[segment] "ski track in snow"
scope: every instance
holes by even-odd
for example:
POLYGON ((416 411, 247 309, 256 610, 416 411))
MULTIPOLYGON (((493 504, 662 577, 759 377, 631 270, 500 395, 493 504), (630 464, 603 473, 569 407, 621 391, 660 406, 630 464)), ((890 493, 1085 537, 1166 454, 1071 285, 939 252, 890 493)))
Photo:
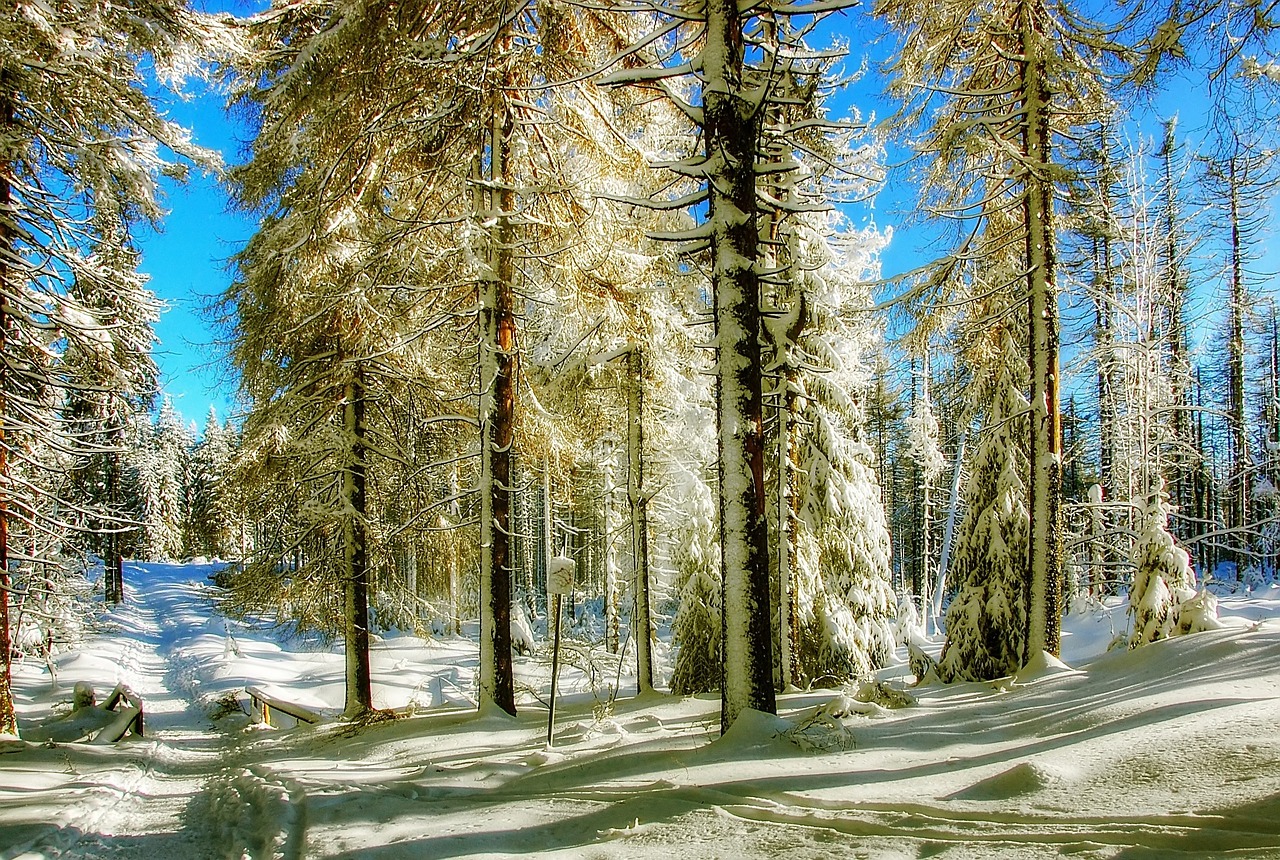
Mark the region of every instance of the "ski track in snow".
MULTIPOLYGON (((777 734, 835 703, 832 691, 793 692, 779 698, 783 720, 758 714, 718 741, 718 696, 620 698, 609 708, 593 695, 582 671, 566 670, 555 748, 545 748, 545 709, 528 701, 517 718, 477 717, 466 699, 476 660, 472 641, 390 637, 374 643, 375 701, 387 707, 417 706, 415 716, 357 729, 339 724, 274 731, 249 726, 244 714, 211 720, 219 699, 252 683, 332 716, 342 707, 340 650, 302 646, 222 620, 212 612, 204 566, 130 565, 130 602, 110 613, 109 629, 60 659, 62 692, 52 693, 40 666, 20 665, 14 682, 24 727, 47 720, 76 680, 91 680, 101 698, 121 679, 147 702, 147 736, 112 747, 26 742, 0 745, 0 858, 493 858, 519 856, 558 858, 876 858, 1280 858, 1280 634, 1278 588, 1223 607, 1242 616, 1227 629, 1104 654, 1124 608, 1070 617, 1063 653, 1076 670, 1050 661, 998 683, 915 687, 916 707, 812 720, 802 746, 777 734)), ((520 659, 517 670, 524 685, 546 686, 542 662, 520 659)), ((894 665, 881 676, 901 688, 910 670, 894 665)))

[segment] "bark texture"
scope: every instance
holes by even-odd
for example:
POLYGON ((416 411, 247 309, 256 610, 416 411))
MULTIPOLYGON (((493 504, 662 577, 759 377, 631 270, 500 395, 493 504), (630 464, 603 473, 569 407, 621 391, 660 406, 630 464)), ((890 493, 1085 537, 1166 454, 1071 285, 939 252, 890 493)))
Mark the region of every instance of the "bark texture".
POLYGON ((734 0, 710 0, 707 5, 707 39, 703 53, 705 72, 704 107, 713 279, 712 287, 717 340, 716 399, 719 459, 723 666, 721 729, 726 732, 744 709, 776 713, 770 623, 769 555, 765 505, 761 349, 760 281, 755 267, 758 239, 755 162, 760 135, 758 114, 743 94, 742 19, 734 0))

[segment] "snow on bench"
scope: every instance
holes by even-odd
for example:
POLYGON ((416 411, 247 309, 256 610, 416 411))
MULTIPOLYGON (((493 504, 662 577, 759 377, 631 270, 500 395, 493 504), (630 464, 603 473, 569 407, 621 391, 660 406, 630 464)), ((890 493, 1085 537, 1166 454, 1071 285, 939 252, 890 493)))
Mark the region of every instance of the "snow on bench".
POLYGON ((141 738, 144 733, 143 701, 127 687, 122 684, 118 684, 102 705, 102 709, 109 712, 117 712, 117 716, 94 736, 91 742, 95 744, 104 744, 117 743, 130 731, 141 738), (123 703, 124 707, 117 709, 123 703))
POLYGON ((273 719, 273 710, 282 713, 292 718, 296 723, 318 724, 322 719, 321 715, 302 706, 287 702, 263 692, 259 688, 250 686, 244 689, 252 701, 252 711, 255 716, 260 716, 261 722, 269 726, 275 726, 273 719))

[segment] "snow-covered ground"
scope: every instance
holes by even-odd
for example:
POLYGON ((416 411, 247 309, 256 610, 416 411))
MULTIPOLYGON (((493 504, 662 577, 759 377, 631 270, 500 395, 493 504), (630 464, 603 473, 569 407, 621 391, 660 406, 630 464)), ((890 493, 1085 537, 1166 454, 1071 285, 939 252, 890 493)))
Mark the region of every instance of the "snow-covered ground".
POLYGON ((342 708, 341 651, 226 622, 214 612, 205 566, 128 565, 129 602, 104 616, 102 631, 58 660, 57 690, 43 664, 18 664, 14 685, 25 740, 0 743, 0 857, 164 858, 438 858, 540 856, 562 858, 791 858, 1280 857, 1280 589, 1221 599, 1229 627, 1127 651, 1105 650, 1125 621, 1123 607, 1100 608, 1067 618, 1063 667, 1050 665, 1003 682, 907 687, 911 671, 903 664, 884 671, 881 680, 917 700, 896 710, 860 703, 833 691, 795 692, 779 698, 780 719, 748 713, 725 739, 718 738, 718 697, 608 697, 618 667, 609 658, 576 656, 563 676, 554 747, 545 745, 548 666, 536 658, 517 661, 525 702, 519 718, 476 717, 469 702, 476 652, 469 639, 396 637, 375 642, 375 703, 399 710, 399 718, 357 729, 335 723, 276 731, 253 725, 243 710, 245 685, 331 715, 342 708), (67 717, 73 684, 89 681, 101 698, 122 681, 146 702, 145 736, 107 747, 67 741, 78 729, 67 717))

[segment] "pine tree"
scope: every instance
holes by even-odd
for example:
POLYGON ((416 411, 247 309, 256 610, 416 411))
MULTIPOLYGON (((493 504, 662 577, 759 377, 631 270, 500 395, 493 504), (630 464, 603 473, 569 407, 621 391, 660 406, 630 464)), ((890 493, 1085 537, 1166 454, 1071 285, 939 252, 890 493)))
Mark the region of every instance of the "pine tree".
MULTIPOLYGON (((657 512, 673 535, 670 562, 676 572, 679 605, 672 627, 673 641, 679 645, 670 684, 671 691, 678 695, 690 695, 718 690, 722 679, 721 569, 719 563, 715 524, 716 515, 712 484, 705 471, 714 450, 714 440, 709 433, 695 431, 687 439, 683 457, 673 464, 670 475, 672 485, 664 498, 672 508, 657 512)), ((710 425, 687 420, 692 416, 678 416, 679 425, 696 428, 710 425)))
POLYGON ((192 451, 189 487, 184 508, 184 531, 187 555, 220 558, 239 558, 242 550, 239 544, 239 537, 243 524, 229 482, 232 463, 238 444, 237 433, 229 422, 220 422, 215 407, 211 406, 200 439, 192 451))
POLYGON ((860 311, 871 304, 865 285, 877 266, 877 254, 885 237, 872 228, 852 230, 838 218, 799 221, 792 246, 796 286, 803 298, 805 325, 794 326, 794 316, 769 322, 775 344, 782 344, 798 370, 786 384, 794 397, 791 407, 797 478, 795 484, 795 664, 799 681, 837 683, 866 677, 885 664, 892 650, 891 620, 895 604, 890 583, 890 540, 871 448, 865 443, 860 393, 870 386, 868 357, 879 343, 879 329, 860 311))
POLYGON ((1003 326, 981 340, 987 352, 985 367, 995 368, 976 389, 974 403, 990 403, 965 487, 965 513, 950 561, 949 575, 958 588, 946 614, 947 641, 937 668, 942 680, 987 680, 1016 672, 1025 662, 1027 634, 1026 617, 1027 548, 1030 519, 1026 499, 1028 405, 1020 390, 1020 344, 1003 326))
MULTIPOLYGON (((306 264, 317 277, 327 265, 357 285, 369 309, 360 315, 367 334, 376 318, 396 321, 386 343, 356 342, 344 348, 352 369, 367 375, 354 383, 383 402, 347 425, 367 428, 369 436, 418 444, 389 420, 392 413, 418 413, 415 424, 457 422, 459 399, 474 403, 478 446, 434 461, 462 458, 475 470, 481 622, 480 708, 515 711, 510 636, 512 578, 519 558, 512 539, 515 454, 535 437, 520 427, 521 321, 528 300, 563 275, 546 247, 566 246, 562 226, 586 220, 586 202, 568 173, 573 147, 545 119, 559 112, 568 131, 580 131, 581 117, 565 106, 586 89, 582 52, 595 52, 610 32, 590 13, 519 3, 509 10, 470 5, 373 2, 342 6, 311 2, 284 4, 254 19, 258 49, 241 71, 242 103, 258 110, 254 161, 238 174, 246 202, 280 208, 280 221, 268 220, 276 244, 253 249, 258 264, 306 264), (439 409, 439 416, 423 415, 423 399, 439 409), (560 89, 547 81, 579 81, 560 89)), ((366 440, 367 520, 372 529, 374 512, 409 520, 395 525, 397 543, 378 550, 397 554, 423 525, 376 489, 383 483, 401 485, 391 461, 412 458, 404 448, 388 458, 380 445, 366 440)))
MULTIPOLYGON (((765 516, 764 412, 761 301, 765 257, 760 238, 769 234, 762 217, 770 175, 794 168, 794 158, 773 159, 765 128, 784 105, 811 105, 826 69, 825 57, 803 45, 807 29, 794 26, 793 15, 812 13, 819 18, 835 9, 828 4, 794 5, 767 3, 744 9, 732 3, 714 0, 695 10, 649 1, 640 8, 651 13, 658 32, 635 42, 626 55, 644 61, 641 67, 612 73, 609 83, 655 89, 677 106, 700 132, 703 151, 661 160, 661 166, 702 186, 698 190, 649 204, 672 210, 706 204, 705 219, 697 229, 667 235, 691 252, 708 250, 709 290, 717 353, 716 392, 722 587, 722 730, 727 730, 744 709, 775 710, 772 663, 768 525, 765 516), (663 35, 678 32, 681 38, 669 42, 663 35)), ((826 123, 799 121, 786 132, 793 133, 826 123)), ((782 208, 802 210, 804 203, 785 202, 782 208)))
POLYGON ((190 430, 186 427, 170 401, 166 398, 143 440, 141 449, 134 453, 140 504, 141 532, 136 541, 136 549, 142 557, 154 561, 167 561, 181 558, 186 541, 183 528, 185 523, 184 504, 190 482, 191 453, 194 443, 190 430))

